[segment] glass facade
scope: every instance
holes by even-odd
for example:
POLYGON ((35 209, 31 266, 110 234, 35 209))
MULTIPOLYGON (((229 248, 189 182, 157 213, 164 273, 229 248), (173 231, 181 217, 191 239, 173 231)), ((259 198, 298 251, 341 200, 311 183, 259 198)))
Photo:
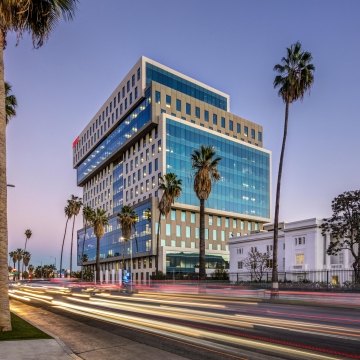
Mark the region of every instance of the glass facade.
MULTIPOLYGON (((100 240, 100 258, 102 259, 122 256, 124 255, 125 259, 130 257, 131 249, 132 244, 132 252, 133 256, 146 255, 151 255, 151 225, 146 215, 147 210, 151 207, 151 202, 147 202, 134 208, 139 220, 135 225, 135 229, 129 242, 125 242, 121 237, 121 229, 116 215, 110 218, 109 219, 109 224, 105 229, 105 234, 100 240)), ((85 242, 84 253, 88 257, 88 261, 96 261, 96 238, 92 227, 87 229, 85 242)), ((81 265, 82 251, 84 236, 84 229, 81 229, 78 233, 78 265, 81 265)))
POLYGON ((207 208, 266 218, 270 217, 270 155, 262 151, 193 127, 167 118, 166 123, 166 171, 175 173, 183 182, 183 191, 177 202, 192 205, 199 206, 199 201, 193 191, 193 172, 191 164, 191 155, 194 149, 198 149, 201 144, 215 146, 216 154, 222 158, 218 167, 221 177, 220 181, 213 184, 212 191, 205 205, 207 208))
POLYGON ((187 80, 149 63, 146 63, 146 86, 151 85, 151 81, 154 81, 190 96, 194 98, 224 110, 227 111, 227 100, 225 97, 206 89, 205 88, 187 80))
POLYGON ((81 164, 77 167, 77 180, 78 184, 90 174, 100 167, 106 160, 120 150, 124 143, 136 134, 140 128, 141 128, 147 123, 151 121, 151 98, 148 97, 137 107, 112 131, 108 137, 103 140, 81 164))

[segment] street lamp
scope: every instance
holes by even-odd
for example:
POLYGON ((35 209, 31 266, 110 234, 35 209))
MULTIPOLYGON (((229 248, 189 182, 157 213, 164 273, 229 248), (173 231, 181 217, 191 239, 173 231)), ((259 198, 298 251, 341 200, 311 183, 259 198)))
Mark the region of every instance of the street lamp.
POLYGON ((15 185, 11 184, 7 184, 7 187, 10 187, 15 188, 15 185))

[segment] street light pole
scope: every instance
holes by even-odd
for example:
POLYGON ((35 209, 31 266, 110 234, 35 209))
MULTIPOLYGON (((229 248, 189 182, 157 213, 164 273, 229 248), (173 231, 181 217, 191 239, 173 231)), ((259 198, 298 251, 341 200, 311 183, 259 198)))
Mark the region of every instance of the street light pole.
POLYGON ((10 187, 15 188, 15 185, 11 184, 7 184, 7 187, 10 187))

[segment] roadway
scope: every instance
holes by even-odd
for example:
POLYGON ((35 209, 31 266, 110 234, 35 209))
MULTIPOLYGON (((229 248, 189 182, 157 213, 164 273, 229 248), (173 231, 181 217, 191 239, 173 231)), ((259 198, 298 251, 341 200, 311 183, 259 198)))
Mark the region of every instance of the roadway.
POLYGON ((360 359, 360 312, 357 307, 319 306, 269 303, 259 299, 241 298, 220 294, 189 293, 157 291, 150 289, 140 289, 138 293, 128 294, 117 291, 96 292, 97 289, 75 288, 71 289, 58 286, 45 286, 33 284, 32 286, 13 287, 10 291, 11 298, 25 302, 29 305, 40 307, 64 317, 69 317, 94 328, 99 328, 152 347, 164 350, 188 359, 309 359, 360 359))

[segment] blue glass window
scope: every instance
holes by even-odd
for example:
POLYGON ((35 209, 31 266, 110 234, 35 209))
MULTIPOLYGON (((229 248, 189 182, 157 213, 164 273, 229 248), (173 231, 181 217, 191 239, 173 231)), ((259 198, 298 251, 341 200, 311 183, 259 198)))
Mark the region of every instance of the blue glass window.
POLYGON ((216 125, 217 125, 217 114, 213 114, 213 124, 216 125))
POLYGON ((209 120, 209 113, 206 109, 204 112, 204 118, 207 123, 209 120))
POLYGON ((200 108, 199 107, 195 107, 195 114, 196 118, 200 118, 200 108))
POLYGON ((262 142, 263 141, 262 138, 262 132, 259 131, 258 134, 258 141, 262 142))
POLYGON ((255 129, 251 129, 251 138, 254 139, 256 138, 255 129))
POLYGON ((248 127, 246 126, 244 126, 244 135, 247 136, 248 136, 248 127))
POLYGON ((187 115, 191 115, 191 104, 190 103, 186 103, 186 113, 187 115))
POLYGON ((137 70, 137 80, 140 80, 140 66, 137 70))
POLYGON ((129 139, 138 132, 138 129, 142 128, 147 122, 151 121, 151 109, 150 98, 147 98, 129 115, 112 131, 110 135, 101 142, 92 152, 79 166, 77 169, 77 178, 78 184, 90 174, 97 170, 102 164, 114 154, 121 149, 122 145, 129 139))
POLYGON ((229 120, 229 130, 232 131, 233 131, 233 120, 229 120))
POLYGON ((203 87, 169 72, 154 65, 146 63, 146 84, 147 86, 151 84, 151 80, 167 86, 199 100, 207 103, 227 111, 227 100, 225 97, 218 94, 212 91, 208 90, 203 87))
POLYGON ((155 91, 155 103, 158 103, 156 104, 160 103, 161 99, 161 93, 159 91, 155 91))
POLYGON ((180 99, 176 99, 176 110, 181 112, 181 100, 180 99))
POLYGON ((237 133, 240 134, 241 132, 241 126, 238 122, 237 127, 237 133))
POLYGON ((225 117, 221 117, 221 127, 224 128, 226 127, 225 121, 225 117))
POLYGON ((269 218, 270 212, 270 155, 260 149, 256 149, 229 139, 225 139, 211 132, 206 132, 198 128, 192 127, 183 122, 167 119, 166 124, 167 141, 166 146, 166 167, 176 174, 182 180, 183 186, 182 194, 177 201, 184 204, 198 206, 198 201, 193 191, 193 177, 189 175, 193 173, 191 162, 191 155, 194 149, 199 148, 199 144, 210 145, 215 147, 217 153, 222 159, 219 164, 219 170, 221 177, 221 181, 214 183, 211 194, 205 205, 209 208, 265 218, 269 218))
POLYGON ((166 95, 166 104, 167 106, 171 106, 171 96, 170 95, 166 95))

